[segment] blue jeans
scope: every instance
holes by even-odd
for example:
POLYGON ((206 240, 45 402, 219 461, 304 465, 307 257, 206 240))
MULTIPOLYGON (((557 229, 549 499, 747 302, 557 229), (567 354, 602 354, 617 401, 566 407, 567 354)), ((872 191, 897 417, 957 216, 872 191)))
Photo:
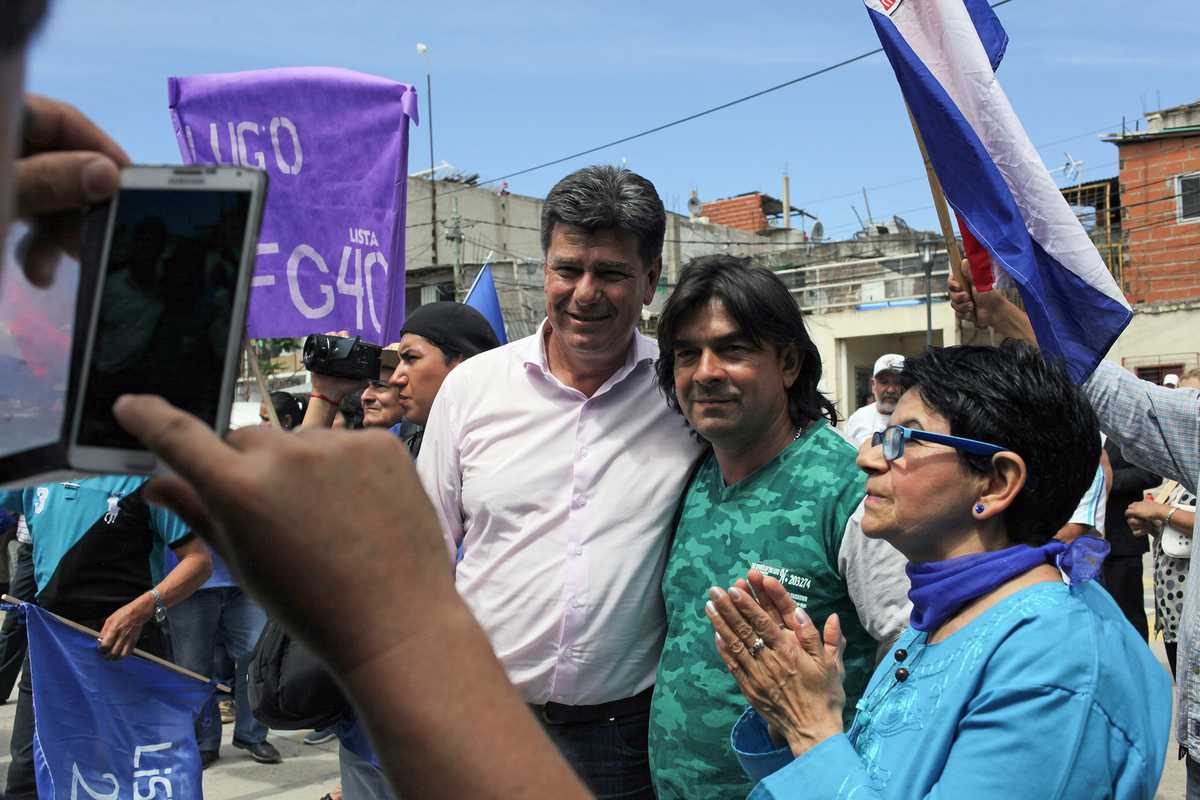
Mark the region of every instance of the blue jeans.
POLYGON ((543 728, 565 759, 595 796, 600 799, 655 800, 648 762, 648 731, 649 711, 625 716, 582 723, 551 724, 541 719, 543 728))
MULTIPOLYGON (((206 676, 212 676, 214 665, 214 652, 218 643, 222 643, 235 664, 234 688, 236 704, 235 740, 248 744, 256 744, 266 740, 268 729, 254 718, 247 695, 247 667, 249 658, 267 621, 265 611, 236 587, 200 589, 168 612, 172 646, 176 664, 206 676)), ((197 742, 201 752, 219 752, 222 726, 215 695, 201 711, 197 721, 197 742)))
POLYGON ((395 800, 396 796, 383 772, 377 767, 339 743, 339 762, 342 793, 344 800, 395 800))

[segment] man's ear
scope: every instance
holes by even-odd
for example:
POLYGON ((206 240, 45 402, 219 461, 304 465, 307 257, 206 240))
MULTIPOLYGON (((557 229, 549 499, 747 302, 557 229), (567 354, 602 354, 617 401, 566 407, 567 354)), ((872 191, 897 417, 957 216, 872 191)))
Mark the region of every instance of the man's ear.
POLYGON ((1000 514, 1009 508, 1025 485, 1027 478, 1027 467, 1020 455, 1010 451, 1003 451, 992 456, 993 472, 985 480, 984 488, 977 501, 978 505, 983 507, 983 511, 972 511, 977 519, 988 519, 1000 514))
POLYGON ((651 265, 648 274, 648 284, 643 299, 643 305, 649 305, 652 301, 656 292, 662 269, 662 258, 660 254, 651 265))
POLYGON ((785 387, 790 389, 798 378, 804 364, 804 355, 797 343, 791 341, 779 350, 779 364, 785 387))

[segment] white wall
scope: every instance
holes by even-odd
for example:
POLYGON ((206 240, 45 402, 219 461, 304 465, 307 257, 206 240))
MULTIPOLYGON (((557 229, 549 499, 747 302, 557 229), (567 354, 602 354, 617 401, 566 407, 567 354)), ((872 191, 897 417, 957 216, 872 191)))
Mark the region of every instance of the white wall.
MULTIPOLYGON (((837 405, 839 416, 844 419, 856 409, 854 390, 855 369, 859 367, 870 369, 879 355, 889 352, 915 356, 924 350, 926 339, 926 310, 924 305, 813 315, 805 317, 810 333, 821 355, 823 367, 823 379, 820 387, 837 405)), ((962 343, 956 318, 948 303, 935 302, 933 308, 934 345, 938 346, 962 343)))

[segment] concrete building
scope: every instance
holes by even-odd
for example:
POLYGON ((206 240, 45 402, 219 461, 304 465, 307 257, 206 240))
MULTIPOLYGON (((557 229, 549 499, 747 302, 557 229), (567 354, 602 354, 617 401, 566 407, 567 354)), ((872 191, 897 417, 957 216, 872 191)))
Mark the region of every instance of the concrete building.
MULTIPOLYGON (((912 230, 897 218, 872 226, 855 239, 838 242, 818 241, 806 227, 790 227, 793 218, 804 219, 806 213, 791 206, 785 218, 783 202, 759 191, 736 197, 694 204, 691 216, 668 213, 663 273, 656 299, 643 313, 643 330, 652 334, 666 297, 677 281, 680 267, 694 257, 721 252, 750 258, 777 271, 803 307, 825 366, 822 389, 836 401, 843 418, 865 402, 871 364, 881 352, 919 353, 926 346, 926 277, 918 245, 935 234, 912 230)), ((437 225, 432 222, 429 179, 410 177, 406 238, 408 307, 454 298, 456 259, 460 295, 470 287, 489 254, 510 340, 532 333, 544 315, 540 221, 543 200, 446 180, 437 181, 437 225), (434 229, 437 235, 437 260, 433 259, 434 229)), ((944 249, 935 253, 931 267, 932 337, 935 344, 958 344, 964 338, 945 299, 946 257, 944 249)))
MULTIPOLYGON (((918 355, 930 340, 935 345, 991 343, 990 333, 959 324, 946 300, 947 256, 939 233, 913 230, 898 218, 868 224, 852 240, 823 242, 815 218, 763 192, 753 192, 703 203, 693 194, 690 216, 668 213, 663 275, 656 300, 643 314, 643 329, 652 334, 663 302, 677 281, 680 267, 693 257, 719 252, 749 257, 779 273, 804 311, 825 367, 821 389, 835 401, 843 418, 868 401, 871 364, 883 352, 918 355), (928 264, 922 260, 922 249, 934 250, 928 264)), ((1151 380, 1200 365, 1200 224, 1200 103, 1149 115, 1150 130, 1109 137, 1122 148, 1122 176, 1063 188, 1108 266, 1135 306, 1135 319, 1107 357, 1151 380)), ((437 181, 437 221, 431 219, 429 179, 409 178, 407 246, 408 307, 454 297, 456 283, 462 296, 485 261, 491 261, 510 339, 530 334, 544 316, 540 230, 542 199, 445 180, 437 181), (437 259, 432 258, 436 231, 437 259)))
MULTIPOLYGON (((491 261, 510 337, 530 334, 544 316, 540 222, 543 199, 446 180, 436 181, 436 225, 431 212, 431 182, 425 178, 409 178, 406 229, 407 308, 455 297, 455 263, 459 264, 457 282, 460 294, 468 289, 485 261, 491 261)), ((677 280, 680 266, 695 257, 716 252, 728 252, 744 256, 760 254, 766 249, 784 249, 806 242, 805 232, 779 227, 763 233, 708 222, 702 218, 668 213, 663 258, 663 269, 657 300, 646 313, 651 320, 677 280)))

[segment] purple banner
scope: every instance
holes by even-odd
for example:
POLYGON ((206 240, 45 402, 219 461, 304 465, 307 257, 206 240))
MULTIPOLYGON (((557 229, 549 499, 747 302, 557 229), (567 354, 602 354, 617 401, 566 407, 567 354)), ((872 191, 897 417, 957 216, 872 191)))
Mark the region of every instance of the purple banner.
POLYGON ((330 68, 285 68, 256 71, 168 78, 169 106, 183 159, 187 164, 233 164, 265 169, 269 174, 269 189, 258 247, 247 321, 249 337, 295 337, 342 328, 380 345, 398 340, 405 312, 404 245, 409 121, 417 122, 417 94, 412 86, 353 71, 330 68))

